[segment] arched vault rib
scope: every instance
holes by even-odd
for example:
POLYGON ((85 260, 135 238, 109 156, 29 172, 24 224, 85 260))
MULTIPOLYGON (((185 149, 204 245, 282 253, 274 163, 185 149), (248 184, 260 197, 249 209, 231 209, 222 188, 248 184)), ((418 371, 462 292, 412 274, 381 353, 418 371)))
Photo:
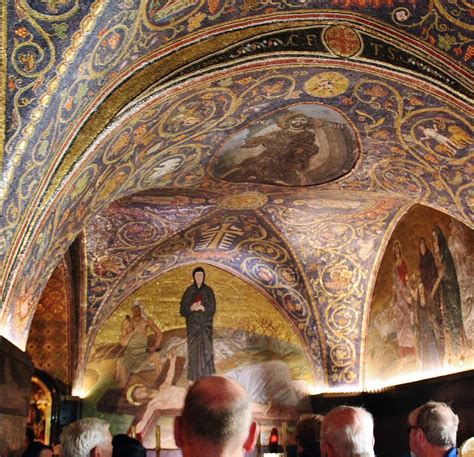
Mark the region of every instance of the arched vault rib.
MULTIPOLYGON (((258 36, 265 32, 291 27, 297 30, 304 26, 318 24, 324 27, 329 24, 347 25, 368 36, 372 34, 380 40, 390 36, 391 46, 402 49, 411 44, 411 51, 419 57, 410 63, 421 75, 428 67, 431 80, 435 81, 445 69, 453 69, 454 65, 446 56, 427 45, 418 43, 408 35, 400 33, 400 27, 394 28, 352 12, 342 11, 338 12, 296 11, 291 7, 288 12, 255 17, 209 27, 203 32, 192 34, 184 39, 150 52, 146 46, 146 53, 134 62, 129 62, 104 85, 103 71, 108 75, 128 48, 123 46, 140 45, 128 37, 121 43, 109 68, 99 72, 101 77, 89 75, 81 83, 97 83, 98 87, 89 87, 80 98, 83 106, 77 110, 77 117, 61 123, 59 113, 50 112, 62 104, 47 101, 63 92, 62 87, 58 91, 58 81, 48 87, 49 93, 42 97, 42 106, 35 110, 17 146, 25 162, 33 162, 27 156, 37 148, 37 138, 41 136, 43 145, 50 143, 60 144, 53 160, 49 156, 50 168, 41 177, 35 176, 39 191, 35 194, 45 202, 56 190, 61 177, 69 172, 74 162, 80 157, 91 141, 132 98, 138 95, 148 87, 150 79, 154 82, 165 74, 158 72, 175 64, 180 66, 202 56, 200 49, 209 54, 244 39, 258 36), (74 131, 63 131, 60 138, 48 138, 51 122, 58 115, 57 124, 74 131), (27 148, 29 138, 35 138, 35 144, 27 148), (101 92, 94 100, 87 101, 89 96, 101 92), (207 39, 206 47, 200 45, 204 35, 207 39), (170 61, 161 60, 152 63, 161 57, 170 61), (37 123, 43 117, 46 123, 37 123), (230 31, 237 28, 238 32, 230 31), (102 88, 98 81, 102 81, 102 88)), ((13 239, 22 240, 31 219, 36 219, 43 206, 34 196, 29 208, 24 207, 26 200, 20 199, 14 203, 21 206, 18 212, 23 219, 14 221, 4 230, 17 231, 16 235, 9 233, 5 237, 15 247, 7 256, 4 265, 6 273, 11 268, 17 253, 23 250, 13 239)), ((61 80, 65 91, 79 85, 76 79, 77 65, 65 66, 67 73, 61 80)), ((98 33, 96 41, 88 37, 93 47, 102 42, 108 16, 104 15, 105 22, 97 26, 93 33, 98 33)), ((448 91, 457 81, 461 81, 465 72, 460 66, 456 76, 447 76, 445 87, 448 91)), ((94 53, 87 56, 86 61, 72 53, 84 68, 88 66, 93 67, 93 63, 87 59, 93 59, 94 53)), ((140 11, 140 15, 131 14, 128 19, 135 18, 137 23, 130 24, 130 29, 137 33, 139 20, 144 11, 140 11)), ((77 41, 82 43, 91 23, 90 19, 87 26, 77 41)), ((377 54, 375 60, 383 60, 383 53, 377 54)), ((13 179, 14 167, 10 167, 9 176, 13 179)), ((59 131, 53 129, 56 136, 59 131)), ((28 173, 33 171, 29 166, 28 173)), ((5 206, 11 207, 8 201, 5 206)))
MULTIPOLYGON (((222 74, 218 72, 184 83, 157 98, 152 98, 137 111, 133 111, 102 136, 96 147, 85 156, 47 211, 55 209, 55 213, 45 212, 43 222, 32 231, 31 250, 26 250, 27 265, 20 265, 16 273, 18 279, 32 271, 36 262, 46 261, 48 251, 61 254, 61 249, 83 228, 84 216, 105 208, 108 202, 128 193, 152 186, 183 187, 200 186, 204 189, 211 186, 229 190, 229 184, 219 181, 207 173, 207 164, 210 157, 234 129, 258 117, 259 112, 277 112, 285 108, 310 104, 335 107, 346 116, 348 125, 354 125, 358 115, 358 135, 363 154, 358 166, 344 178, 326 185, 328 188, 379 191, 405 195, 413 200, 432 199, 441 206, 449 204, 452 211, 466 211, 463 199, 450 201, 445 179, 441 186, 436 180, 436 174, 442 172, 454 176, 453 185, 469 180, 458 168, 469 159, 464 146, 459 149, 461 162, 451 160, 438 150, 433 154, 437 165, 421 167, 413 158, 410 150, 400 150, 398 138, 382 137, 383 127, 395 122, 398 111, 393 109, 381 112, 378 107, 402 102, 413 109, 425 99, 436 106, 438 91, 422 94, 411 86, 416 82, 383 70, 365 79, 361 76, 372 69, 349 62, 346 67, 331 60, 323 62, 319 59, 275 59, 259 63, 251 62, 226 70, 225 74, 233 82, 249 79, 251 90, 245 85, 222 85, 222 74), (314 95, 305 85, 313 77, 318 77, 328 66, 349 83, 345 91, 337 95, 326 96, 314 95), (182 122, 178 111, 162 115, 170 109, 186 109, 193 104, 199 108, 213 102, 214 116, 211 120, 202 113, 202 119, 190 126, 182 122), (164 158, 171 160, 181 156, 179 167, 171 175, 150 180, 150 170, 159 165, 164 158), (407 157, 397 165, 405 173, 397 175, 380 168, 381 158, 389 162, 388 168, 398 162, 392 158, 393 154, 401 154, 407 157), (48 240, 55 239, 53 247, 34 237, 40 231, 48 234, 48 240), (363 81, 365 86, 360 93, 351 81, 363 81), (203 130, 199 127, 205 118, 207 128, 203 130), (270 69, 273 79, 271 84, 267 84, 270 69), (156 136, 152 128, 157 123, 156 136), (273 92, 281 83, 283 88, 273 92), (404 168, 404 164, 409 159, 409 166, 404 168), (251 111, 257 105, 258 112, 251 111), (388 84, 394 90, 387 90, 388 84)), ((37 268, 30 280, 37 285, 32 289, 36 295, 40 292, 42 269, 37 268)), ((19 324, 12 320, 12 309, 8 309, 4 322, 12 322, 15 333, 19 324)), ((23 291, 17 288, 9 298, 10 304, 21 297, 23 291)), ((427 145, 412 138, 413 147, 422 147, 429 150, 436 145, 427 145)), ((463 121, 456 125, 454 117, 446 119, 457 129, 464 129, 463 121)), ((255 184, 249 187, 268 193, 267 187, 255 184)), ((5 292, 5 296, 15 288, 16 284, 5 292)), ((452 111, 463 112, 453 105, 452 111)), ((37 298, 33 295, 30 300, 33 304, 37 298)), ((245 186, 236 185, 236 190, 245 186)))

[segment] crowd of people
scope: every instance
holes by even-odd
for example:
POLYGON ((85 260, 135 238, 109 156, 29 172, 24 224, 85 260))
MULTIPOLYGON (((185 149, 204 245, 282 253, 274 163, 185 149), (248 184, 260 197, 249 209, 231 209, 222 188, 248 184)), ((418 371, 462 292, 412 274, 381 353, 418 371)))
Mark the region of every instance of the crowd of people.
MULTIPOLYGON (((245 389, 232 379, 218 376, 209 376, 196 381, 188 390, 182 414, 175 419, 174 430, 176 444, 182 451, 183 457, 237 457, 251 451, 256 445, 259 428, 252 416, 252 404, 245 389)), ((296 429, 296 441, 300 449, 299 457, 374 457, 374 418, 365 408, 351 406, 338 406, 324 416, 314 415, 303 417, 298 423, 296 429)), ((446 403, 430 401, 410 412, 407 419, 411 457, 457 457, 456 438, 459 421, 458 417, 446 403)), ((71 424, 64 429, 61 437, 62 457, 145 457, 146 451, 139 441, 123 434, 112 437, 107 423, 98 418, 85 418, 71 424)), ((36 442, 31 442, 23 457, 51 457, 53 449, 36 442)))

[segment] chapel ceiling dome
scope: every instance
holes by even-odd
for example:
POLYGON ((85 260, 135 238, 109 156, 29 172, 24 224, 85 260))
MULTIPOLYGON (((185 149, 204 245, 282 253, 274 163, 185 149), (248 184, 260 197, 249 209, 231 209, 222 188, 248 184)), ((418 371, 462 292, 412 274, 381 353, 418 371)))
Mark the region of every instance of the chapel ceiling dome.
POLYGON ((440 213, 444 231, 449 232, 449 216, 473 227, 472 74, 471 9, 464 3, 421 1, 348 0, 267 2, 212 0, 193 2, 165 2, 130 0, 109 3, 88 1, 8 2, 7 79, 5 131, 2 236, 0 247, 2 294, 2 334, 24 348, 33 313, 49 277, 72 243, 80 258, 84 276, 75 279, 82 291, 81 324, 91 332, 80 344, 84 355, 99 327, 117 305, 147 281, 175 267, 207 258, 265 291, 297 327, 329 385, 359 385, 371 295, 382 257, 395 226, 417 203, 440 213))

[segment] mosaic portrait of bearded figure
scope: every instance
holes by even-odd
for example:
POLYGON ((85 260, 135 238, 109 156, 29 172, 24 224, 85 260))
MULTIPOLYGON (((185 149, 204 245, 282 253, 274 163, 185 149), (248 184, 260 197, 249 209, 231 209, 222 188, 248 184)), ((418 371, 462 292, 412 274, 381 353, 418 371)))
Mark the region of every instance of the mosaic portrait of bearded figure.
POLYGON ((345 174, 353 168, 358 156, 358 152, 354 132, 342 115, 332 108, 315 104, 299 104, 286 107, 256 119, 252 124, 235 134, 225 143, 215 161, 215 174, 222 179, 233 182, 250 182, 288 186, 302 186, 319 184, 333 180, 345 174), (282 166, 275 167, 275 162, 282 166))

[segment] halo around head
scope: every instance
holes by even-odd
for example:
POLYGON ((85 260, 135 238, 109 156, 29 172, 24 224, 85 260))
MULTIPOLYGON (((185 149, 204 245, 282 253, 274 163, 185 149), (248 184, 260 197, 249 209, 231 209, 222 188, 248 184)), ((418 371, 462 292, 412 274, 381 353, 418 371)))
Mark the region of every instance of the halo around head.
POLYGON ((145 388, 145 385, 141 383, 137 383, 132 385, 127 389, 126 394, 126 398, 129 403, 136 406, 139 406, 143 404, 143 402, 140 402, 134 399, 133 395, 135 390, 142 387, 145 388))

